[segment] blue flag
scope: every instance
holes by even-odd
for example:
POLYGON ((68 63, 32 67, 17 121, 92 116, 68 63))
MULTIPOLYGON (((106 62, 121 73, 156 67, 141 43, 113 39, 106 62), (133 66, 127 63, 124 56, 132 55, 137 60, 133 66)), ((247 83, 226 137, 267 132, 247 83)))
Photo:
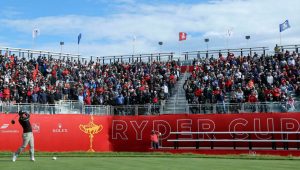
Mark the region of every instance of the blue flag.
POLYGON ((80 33, 78 36, 78 44, 79 46, 80 42, 82 34, 80 33))
POLYGON ((287 19, 284 23, 280 24, 279 23, 280 32, 282 32, 287 29, 290 28, 290 25, 288 20, 287 19))

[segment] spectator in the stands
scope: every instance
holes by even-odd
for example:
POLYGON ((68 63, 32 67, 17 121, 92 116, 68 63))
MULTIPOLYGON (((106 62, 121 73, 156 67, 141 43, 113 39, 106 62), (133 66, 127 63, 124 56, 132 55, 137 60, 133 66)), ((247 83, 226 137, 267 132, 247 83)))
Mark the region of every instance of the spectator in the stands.
POLYGON ((38 103, 41 104, 38 108, 39 112, 43 111, 44 113, 46 110, 46 105, 48 102, 48 98, 46 92, 45 93, 44 89, 41 88, 41 89, 38 95, 38 103))
POLYGON ((55 99, 54 90, 49 90, 48 93, 47 98, 48 96, 48 103, 49 105, 48 106, 50 115, 51 114, 55 114, 55 99))
POLYGON ((295 105, 294 107, 295 102, 291 95, 289 95, 287 101, 286 105, 288 105, 286 107, 287 111, 294 111, 295 109, 295 105))

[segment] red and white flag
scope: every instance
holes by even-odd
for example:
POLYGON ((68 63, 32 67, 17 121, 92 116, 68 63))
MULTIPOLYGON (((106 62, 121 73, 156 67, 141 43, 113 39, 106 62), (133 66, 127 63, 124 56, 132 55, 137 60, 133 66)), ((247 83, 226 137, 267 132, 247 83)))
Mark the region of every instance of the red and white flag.
POLYGON ((187 33, 183 32, 179 32, 179 41, 182 41, 187 39, 187 33))

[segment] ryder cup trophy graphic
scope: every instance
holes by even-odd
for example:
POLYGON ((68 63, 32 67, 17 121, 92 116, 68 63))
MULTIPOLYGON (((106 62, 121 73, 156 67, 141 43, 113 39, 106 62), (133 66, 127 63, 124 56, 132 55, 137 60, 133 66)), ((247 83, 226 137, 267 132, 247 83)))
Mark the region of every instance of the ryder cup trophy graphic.
POLYGON ((81 131, 89 135, 90 141, 90 147, 88 151, 89 152, 95 152, 93 148, 93 141, 94 135, 100 132, 103 128, 103 126, 101 125, 97 125, 93 122, 94 120, 93 116, 91 116, 91 121, 87 124, 86 125, 80 124, 79 127, 81 131))

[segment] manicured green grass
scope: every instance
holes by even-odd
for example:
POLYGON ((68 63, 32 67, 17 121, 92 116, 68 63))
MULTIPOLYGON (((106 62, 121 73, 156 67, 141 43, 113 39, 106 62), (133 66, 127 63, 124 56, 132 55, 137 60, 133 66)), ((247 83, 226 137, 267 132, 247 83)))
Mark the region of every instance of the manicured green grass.
POLYGON ((0 170, 76 170, 89 170, 110 169, 117 170, 121 169, 126 170, 142 170, 146 169, 157 170, 164 170, 168 169, 173 170, 209 169, 218 170, 231 170, 235 169, 242 170, 253 170, 257 169, 268 170, 280 170, 299 169, 300 165, 300 161, 298 158, 288 157, 248 156, 247 155, 235 156, 211 156, 187 154, 174 155, 170 154, 156 153, 100 153, 93 154, 87 153, 37 153, 35 162, 29 161, 28 155, 21 156, 16 162, 12 162, 9 153, 0 153, 0 170), (57 160, 52 160, 53 155, 57 156, 57 160))

